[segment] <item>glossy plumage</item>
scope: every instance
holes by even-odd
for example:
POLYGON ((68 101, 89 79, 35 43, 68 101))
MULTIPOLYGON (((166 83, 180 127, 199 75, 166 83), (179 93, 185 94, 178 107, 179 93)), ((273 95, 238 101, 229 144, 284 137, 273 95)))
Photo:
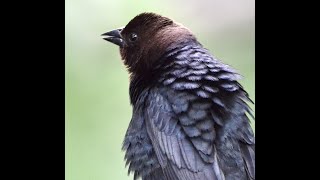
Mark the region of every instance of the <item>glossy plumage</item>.
MULTIPOLYGON (((129 172, 134 172, 134 180, 141 176, 143 180, 238 180, 255 179, 255 147, 254 136, 246 114, 252 114, 247 102, 252 102, 243 88, 238 82, 240 75, 233 69, 215 58, 190 34, 189 38, 181 38, 176 41, 168 43, 160 48, 162 52, 154 58, 143 57, 135 59, 128 58, 128 54, 124 55, 129 49, 122 48, 121 52, 131 74, 130 91, 131 102, 133 106, 133 115, 125 137, 123 148, 126 152, 125 156, 126 162, 129 166, 129 172), (145 71, 141 71, 140 67, 133 67, 139 65, 145 67, 145 71), (147 65, 142 63, 152 63, 147 65)), ((135 18, 131 24, 136 24, 149 18, 159 18, 166 24, 155 29, 159 31, 167 26, 176 26, 167 19, 154 14, 146 13, 135 18)), ((130 32, 131 27, 126 27, 124 32, 130 32)), ((174 32, 166 30, 164 34, 174 32)), ((140 47, 145 45, 134 45, 140 47)), ((129 57, 140 57, 136 55, 129 57)))

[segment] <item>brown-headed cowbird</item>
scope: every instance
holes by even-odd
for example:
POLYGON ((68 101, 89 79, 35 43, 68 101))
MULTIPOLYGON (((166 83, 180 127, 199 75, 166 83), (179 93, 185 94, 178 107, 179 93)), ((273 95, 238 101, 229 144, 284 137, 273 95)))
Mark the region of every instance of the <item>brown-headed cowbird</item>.
POLYGON ((240 180, 255 179, 255 144, 254 135, 250 125, 247 113, 252 115, 251 110, 247 104, 250 100, 247 93, 237 81, 240 77, 234 69, 215 58, 199 43, 194 35, 186 28, 168 18, 152 13, 142 13, 134 18, 122 29, 117 29, 103 34, 105 40, 120 46, 120 54, 130 74, 130 99, 133 106, 133 115, 124 140, 123 148, 126 152, 125 156, 126 162, 129 166, 129 173, 134 172, 134 179, 140 177, 144 180, 240 180))

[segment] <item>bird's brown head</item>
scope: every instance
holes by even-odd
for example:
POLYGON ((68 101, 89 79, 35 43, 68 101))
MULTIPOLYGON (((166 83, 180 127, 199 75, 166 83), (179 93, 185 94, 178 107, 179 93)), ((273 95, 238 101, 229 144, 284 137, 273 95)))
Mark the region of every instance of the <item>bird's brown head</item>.
POLYGON ((133 18, 123 29, 121 28, 102 34, 104 37, 104 39, 117 45, 120 47, 120 51, 121 57, 131 73, 151 71, 155 67, 161 63, 160 57, 168 51, 172 47, 176 47, 180 43, 191 41, 196 41, 196 39, 188 29, 183 26, 176 23, 170 19, 153 13, 142 13, 133 18))

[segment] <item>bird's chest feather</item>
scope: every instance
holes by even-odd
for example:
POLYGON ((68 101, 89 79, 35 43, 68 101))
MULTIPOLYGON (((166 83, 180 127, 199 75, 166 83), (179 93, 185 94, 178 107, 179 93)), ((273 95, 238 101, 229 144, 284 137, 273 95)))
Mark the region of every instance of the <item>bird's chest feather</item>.
POLYGON ((135 177, 142 176, 142 177, 146 176, 156 169, 160 168, 160 165, 157 159, 150 139, 148 135, 146 127, 146 123, 143 115, 144 113, 143 111, 144 101, 147 95, 147 91, 141 91, 139 96, 135 97, 137 101, 133 108, 133 113, 132 118, 124 139, 123 148, 122 148, 125 152, 126 165, 129 165, 128 173, 133 172, 135 177))

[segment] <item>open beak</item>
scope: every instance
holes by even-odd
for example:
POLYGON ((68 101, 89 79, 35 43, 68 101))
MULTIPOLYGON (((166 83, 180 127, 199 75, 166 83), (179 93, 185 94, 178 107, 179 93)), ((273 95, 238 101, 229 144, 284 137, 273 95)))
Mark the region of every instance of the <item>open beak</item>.
POLYGON ((124 42, 122 38, 120 32, 121 34, 122 29, 115 29, 117 30, 113 30, 109 32, 107 32, 101 35, 102 36, 104 36, 103 39, 110 42, 115 44, 122 48, 124 46, 124 42))

